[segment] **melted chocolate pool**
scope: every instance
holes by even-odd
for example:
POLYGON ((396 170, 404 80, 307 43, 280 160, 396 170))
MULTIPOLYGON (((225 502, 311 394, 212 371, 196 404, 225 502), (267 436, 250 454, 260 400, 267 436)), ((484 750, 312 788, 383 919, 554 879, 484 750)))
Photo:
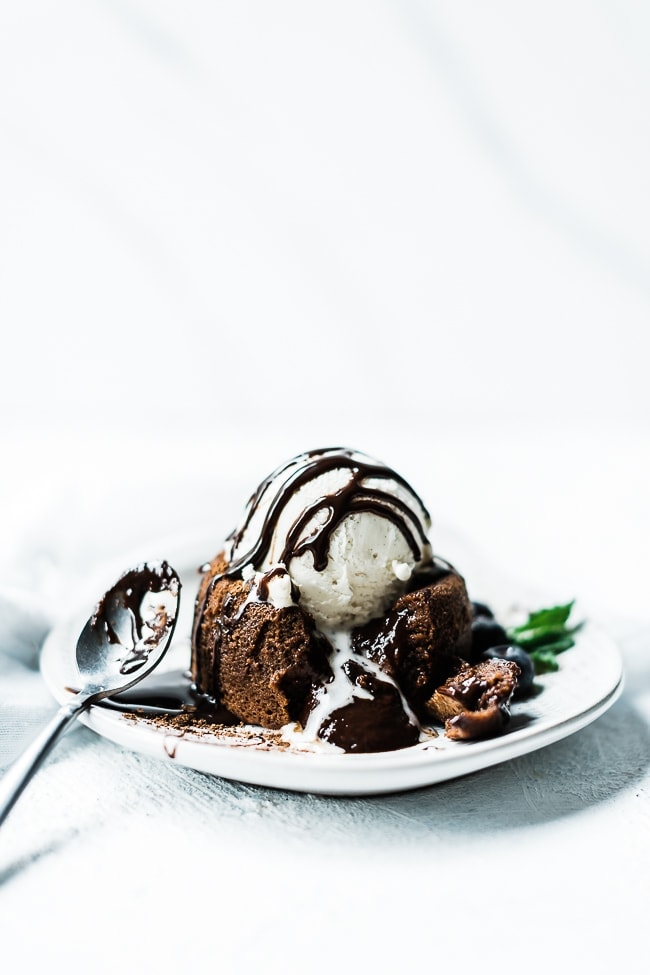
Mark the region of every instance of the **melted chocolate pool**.
POLYGON ((128 713, 138 714, 144 717, 175 716, 181 714, 188 714, 215 724, 230 725, 238 724, 242 722, 211 698, 197 693, 189 672, 180 669, 160 674, 154 673, 132 688, 103 701, 102 706, 128 713))

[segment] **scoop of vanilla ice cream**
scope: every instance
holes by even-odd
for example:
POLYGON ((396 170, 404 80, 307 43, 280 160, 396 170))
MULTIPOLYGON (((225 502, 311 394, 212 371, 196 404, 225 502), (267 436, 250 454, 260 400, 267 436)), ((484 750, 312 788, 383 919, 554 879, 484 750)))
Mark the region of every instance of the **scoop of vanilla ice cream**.
POLYGON ((415 566, 413 555, 403 536, 393 523, 379 516, 366 512, 347 516, 334 531, 330 540, 328 563, 325 569, 319 572, 314 569, 312 554, 308 552, 291 560, 288 567, 289 573, 300 592, 300 603, 314 618, 321 628, 336 629, 361 625, 383 613, 404 590, 415 566))
POLYGON ((299 604, 312 615, 320 629, 341 629, 363 624, 383 613, 405 589, 412 572, 431 558, 430 546, 421 538, 429 526, 428 515, 416 494, 382 463, 357 452, 340 450, 341 467, 336 466, 337 451, 331 450, 302 455, 280 468, 263 483, 250 501, 242 525, 231 541, 230 562, 248 559, 256 571, 265 572, 277 565, 284 565, 299 592, 299 604), (328 554, 325 566, 317 567, 310 542, 324 531, 328 554), (380 493, 384 514, 375 510, 358 510, 359 498, 380 493), (319 473, 318 458, 323 456, 326 468, 319 473), (363 477, 364 472, 374 473, 379 467, 381 475, 363 477), (417 558, 407 535, 417 543, 417 558), (339 514, 336 524, 331 520, 334 509, 339 514))

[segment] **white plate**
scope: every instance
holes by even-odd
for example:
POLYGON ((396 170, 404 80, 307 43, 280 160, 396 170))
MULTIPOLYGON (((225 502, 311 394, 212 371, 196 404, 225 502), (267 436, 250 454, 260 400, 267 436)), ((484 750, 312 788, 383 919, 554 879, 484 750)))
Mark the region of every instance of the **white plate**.
MULTIPOLYGON (((365 755, 305 751, 273 745, 256 729, 235 738, 180 733, 171 726, 160 725, 96 705, 81 719, 97 733, 126 748, 201 771, 252 784, 311 793, 346 795, 385 793, 431 785, 495 765, 553 743, 581 729, 604 713, 621 693, 623 677, 621 657, 614 643, 589 621, 578 634, 576 646, 560 656, 560 671, 536 679, 543 691, 530 700, 514 703, 512 721, 507 731, 497 738, 471 742, 451 742, 442 735, 404 750, 365 755)), ((167 542, 159 551, 137 556, 104 573, 103 591, 110 587, 122 570, 144 558, 165 558, 175 567, 183 583, 180 614, 172 647, 161 667, 170 670, 189 663, 189 639, 198 575, 197 568, 210 553, 196 539, 167 542)), ((44 646, 41 661, 42 674, 55 698, 62 703, 70 698, 65 688, 76 684, 74 653, 78 634, 93 607, 91 601, 76 618, 52 630, 44 646)), ((472 595, 475 577, 462 565, 472 595)), ((514 601, 514 594, 505 594, 505 599, 514 601)))

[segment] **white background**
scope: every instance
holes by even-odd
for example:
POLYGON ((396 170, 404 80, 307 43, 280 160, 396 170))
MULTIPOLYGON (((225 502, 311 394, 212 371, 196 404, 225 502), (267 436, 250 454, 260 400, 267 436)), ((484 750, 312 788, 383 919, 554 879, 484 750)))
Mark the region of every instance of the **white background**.
MULTIPOLYGON (((577 596, 586 612, 641 651, 647 649, 650 440, 649 352, 650 292, 650 12, 642 2, 335 2, 155 2, 151 0, 25 1, 0 14, 0 399, 2 460, 0 582, 52 621, 77 606, 81 587, 106 559, 137 550, 147 557, 162 536, 205 531, 205 558, 212 555, 260 477, 299 450, 340 443, 367 451, 403 471, 427 501, 436 523, 450 526, 517 582, 561 599, 577 596)), ((524 863, 552 902, 559 861, 582 835, 591 837, 577 859, 584 878, 572 898, 596 911, 594 850, 625 821, 648 826, 647 788, 631 773, 620 788, 645 797, 644 811, 615 810, 604 780, 595 799, 582 777, 572 788, 582 801, 569 812, 545 806, 543 837, 533 798, 515 805, 520 849, 472 825, 461 836, 459 861, 471 876, 473 851, 493 841, 506 859, 511 884, 524 863)), ((433 880, 428 896, 438 899, 434 857, 453 870, 453 859, 426 844, 412 818, 408 863, 373 867, 397 886, 418 887, 422 862, 433 880)), ((50 862, 46 891, 61 889, 68 869, 118 843, 118 817, 109 820, 90 851, 71 839, 50 862)), ((458 804, 487 802, 501 824, 509 817, 484 778, 463 788, 458 804)), ((618 857, 621 885, 633 892, 641 841, 635 833, 618 857)), ((189 888, 197 882, 180 836, 160 829, 189 888)), ((252 881, 237 888, 234 859, 226 874, 241 902, 269 890, 247 859, 252 881)), ((33 903, 37 869, 8 879, 15 903, 33 903)), ((160 883, 156 857, 131 824, 129 849, 160 883)), ((351 852, 333 840, 328 852, 306 846, 317 870, 351 852)), ((409 912, 402 908, 384 957, 396 960, 409 912)), ((376 848, 382 848, 386 817, 370 810, 366 824, 376 848)), ((269 862, 283 861, 283 831, 274 814, 269 862)), ((284 883, 275 932, 302 889, 284 883)), ((71 750, 69 776, 91 749, 84 732, 71 750)), ((587 908, 574 930, 576 953, 592 929, 587 908)), ((523 942, 534 937, 524 914, 516 915, 523 942)), ((648 668, 640 663, 640 692, 647 704, 648 668)), ((239 954, 254 950, 238 927, 239 954)), ((198 854, 199 825, 187 853, 198 854)), ((648 733, 636 729, 640 755, 648 733)), ((335 870, 324 888, 337 890, 335 870)))

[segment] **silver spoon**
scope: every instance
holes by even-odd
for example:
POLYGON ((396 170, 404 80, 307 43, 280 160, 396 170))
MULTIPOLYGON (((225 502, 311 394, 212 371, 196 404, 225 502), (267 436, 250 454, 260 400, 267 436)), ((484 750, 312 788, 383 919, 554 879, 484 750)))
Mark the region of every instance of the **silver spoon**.
POLYGON ((104 596, 87 622, 78 640, 76 651, 76 661, 80 679, 79 689, 73 688, 74 697, 62 706, 51 721, 4 775, 0 781, 0 825, 4 820, 23 790, 57 741, 83 711, 107 696, 119 693, 136 684, 156 667, 166 652, 176 624, 181 584, 176 572, 166 561, 143 563, 123 574, 117 582, 104 596))

